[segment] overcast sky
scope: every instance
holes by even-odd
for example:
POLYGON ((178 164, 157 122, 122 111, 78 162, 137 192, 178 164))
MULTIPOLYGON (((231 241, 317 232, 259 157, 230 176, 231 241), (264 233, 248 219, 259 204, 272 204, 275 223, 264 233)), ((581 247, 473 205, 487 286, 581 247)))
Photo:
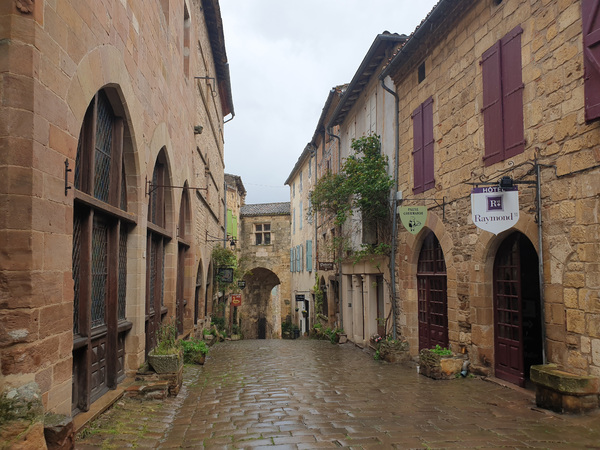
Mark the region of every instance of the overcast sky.
POLYGON ((288 188, 284 183, 307 143, 311 140, 328 94, 332 87, 350 82, 376 36, 385 31, 409 35, 439 0, 221 0, 220 4, 230 71, 235 117, 225 125, 225 172, 240 176, 247 191, 246 204, 290 201, 288 188))

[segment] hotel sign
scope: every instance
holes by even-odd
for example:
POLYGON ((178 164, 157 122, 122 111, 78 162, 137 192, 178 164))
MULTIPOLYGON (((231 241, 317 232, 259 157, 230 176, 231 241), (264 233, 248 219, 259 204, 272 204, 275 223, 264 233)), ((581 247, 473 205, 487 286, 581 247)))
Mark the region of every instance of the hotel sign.
POLYGON ((518 187, 505 188, 501 188, 497 186, 489 186, 487 187, 478 187, 473 189, 471 195, 472 217, 473 223, 478 227, 484 230, 497 234, 514 226, 517 222, 519 218, 519 208, 518 187))
POLYGON ((318 270, 321 271, 330 271, 334 270, 334 262, 319 262, 318 265, 318 270))

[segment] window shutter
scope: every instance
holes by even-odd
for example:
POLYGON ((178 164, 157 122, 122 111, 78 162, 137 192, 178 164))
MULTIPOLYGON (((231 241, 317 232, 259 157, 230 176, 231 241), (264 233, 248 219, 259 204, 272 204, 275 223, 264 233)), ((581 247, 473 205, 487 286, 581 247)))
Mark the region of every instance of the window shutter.
POLYGON ((298 271, 300 272, 304 270, 303 263, 304 265, 303 254, 303 247, 301 243, 298 247, 299 252, 298 259, 298 271))
POLYGON ((434 173, 434 147, 433 124, 433 98, 431 97, 423 103, 422 116, 423 126, 422 124, 423 136, 423 191, 433 188, 435 184, 434 173))
POLYGON ((290 272, 294 272, 294 261, 295 263, 294 256, 294 250, 292 247, 290 250, 290 272))
POLYGON ((589 121, 600 118, 600 0, 582 0, 581 6, 582 10, 583 42, 584 64, 585 115, 585 120, 589 121))
POLYGON ((504 159, 512 157, 524 152, 523 97, 523 91, 521 53, 521 40, 522 28, 518 26, 501 39, 502 90, 503 94, 504 144, 504 159))
POLYGON ((423 105, 419 105, 419 107, 414 111, 412 116, 413 120, 413 157, 414 181, 413 192, 418 193, 423 192, 424 188, 423 181, 423 119, 422 121, 423 113, 423 105))
POLYGON ((232 211, 233 210, 227 209, 227 235, 232 236, 233 236, 233 218, 232 211))
POLYGON ((500 40, 483 54, 481 65, 482 65, 483 93, 483 105, 482 109, 484 122, 484 135, 485 153, 484 160, 486 165, 490 165, 502 160, 504 144, 503 139, 502 89, 501 82, 501 63, 500 40))
POLYGON ((307 240, 306 243, 306 267, 307 271, 312 272, 312 240, 307 240))
POLYGON ((238 227, 237 226, 237 218, 238 217, 234 216, 232 218, 232 236, 235 240, 238 237, 237 232, 238 227))

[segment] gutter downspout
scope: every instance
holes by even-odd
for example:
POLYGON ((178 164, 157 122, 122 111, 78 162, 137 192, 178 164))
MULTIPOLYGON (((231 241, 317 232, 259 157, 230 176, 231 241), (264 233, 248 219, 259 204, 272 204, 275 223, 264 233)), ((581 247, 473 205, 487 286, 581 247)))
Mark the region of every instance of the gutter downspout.
POLYGON ((544 275, 543 248, 542 227, 542 211, 541 188, 541 174, 540 165, 536 158, 535 162, 536 174, 536 189, 537 201, 538 223, 538 242, 539 252, 538 269, 540 296, 541 334, 542 332, 542 360, 543 364, 547 364, 546 341, 545 307, 544 290, 545 292, 544 275))
MULTIPOLYGON (((338 256, 340 260, 338 267, 338 293, 340 305, 340 328, 343 329, 343 312, 342 291, 341 287, 342 283, 342 275, 341 252, 341 247, 338 251, 338 256)), ((338 143, 338 159, 337 163, 338 169, 338 176, 341 172, 341 140, 339 136, 334 134, 330 132, 330 128, 328 126, 325 130, 328 135, 333 138, 337 139, 338 143)), ((341 236, 341 229, 340 234, 341 236)))
POLYGON ((396 266, 397 222, 396 200, 398 189, 399 178, 398 171, 399 145, 399 97, 396 92, 392 90, 385 85, 385 79, 381 77, 380 81, 383 89, 393 95, 395 100, 395 116, 394 120, 395 134, 395 150, 394 173, 394 185, 392 193, 392 212, 393 216, 392 221, 392 242, 390 260, 390 270, 392 297, 393 329, 392 330, 394 340, 397 339, 397 300, 396 278, 395 274, 396 266))

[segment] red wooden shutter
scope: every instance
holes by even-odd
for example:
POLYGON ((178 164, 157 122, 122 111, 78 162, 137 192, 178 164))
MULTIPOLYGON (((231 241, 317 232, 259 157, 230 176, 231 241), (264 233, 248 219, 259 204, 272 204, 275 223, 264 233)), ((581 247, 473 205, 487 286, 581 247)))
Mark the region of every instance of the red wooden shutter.
POLYGON ((423 133, 423 191, 433 188, 435 184, 434 173, 434 147, 433 124, 433 99, 431 97, 423 103, 422 117, 423 123, 422 127, 423 133))
POLYGON ((521 53, 521 35, 523 31, 521 27, 518 26, 501 39, 502 90, 503 96, 504 150, 504 159, 512 157, 523 152, 525 144, 524 137, 523 110, 523 91, 521 53))
POLYGON ((497 42, 482 55, 483 103, 482 108, 484 123, 484 135, 485 153, 484 160, 486 165, 490 165, 503 160, 504 139, 502 130, 503 126, 502 101, 501 68, 501 61, 500 42, 497 42))
POLYGON ((412 116, 413 120, 413 153, 414 181, 413 193, 417 193, 424 192, 423 177, 423 105, 419 105, 419 107, 414 111, 412 116))
POLYGON ((585 100, 585 120, 589 121, 600 118, 600 0, 582 0, 583 49, 584 57, 584 78, 585 100))

